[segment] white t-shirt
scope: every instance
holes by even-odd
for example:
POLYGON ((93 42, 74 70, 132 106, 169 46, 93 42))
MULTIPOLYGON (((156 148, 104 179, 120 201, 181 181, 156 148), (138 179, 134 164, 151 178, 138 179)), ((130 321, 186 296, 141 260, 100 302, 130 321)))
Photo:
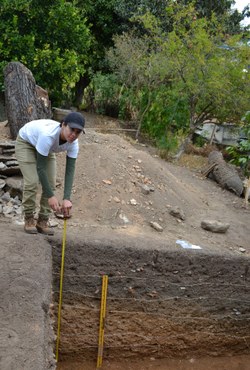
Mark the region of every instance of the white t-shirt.
POLYGON ((29 143, 36 148, 39 153, 44 156, 48 156, 48 154, 53 152, 56 153, 66 151, 68 157, 73 158, 77 158, 78 153, 79 149, 78 139, 77 139, 71 143, 66 142, 59 146, 59 139, 61 128, 59 122, 49 119, 40 119, 38 120, 34 120, 27 123, 20 129, 19 134, 21 138, 29 143))

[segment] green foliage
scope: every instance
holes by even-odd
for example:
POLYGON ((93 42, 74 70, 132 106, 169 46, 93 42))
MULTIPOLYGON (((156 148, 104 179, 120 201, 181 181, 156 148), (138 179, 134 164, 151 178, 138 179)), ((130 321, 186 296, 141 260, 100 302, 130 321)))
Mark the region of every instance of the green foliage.
POLYGON ((163 155, 163 152, 166 157, 169 153, 173 153, 177 147, 178 145, 178 137, 177 133, 173 134, 171 131, 167 131, 164 136, 162 136, 156 140, 156 146, 157 146, 163 155))
POLYGON ((107 72, 107 66, 104 59, 105 53, 105 48, 111 47, 114 44, 112 39, 113 35, 122 33, 124 21, 120 17, 115 10, 115 5, 118 0, 78 0, 77 3, 78 8, 81 9, 86 18, 86 24, 90 30, 92 39, 91 57, 88 63, 88 70, 90 74, 101 71, 103 72, 107 72))
MULTIPOLYGON (((118 100, 120 90, 120 86, 117 82, 117 79, 115 75, 104 75, 100 73, 96 73, 87 91, 90 95, 91 93, 94 97, 94 101, 95 111, 100 114, 106 114, 112 116, 117 116, 118 112, 118 100)), ((85 99, 90 100, 87 93, 85 99)))
POLYGON ((163 87, 160 88, 151 93, 151 100, 152 102, 144 117, 142 127, 142 132, 146 132, 149 136, 155 140, 156 146, 160 149, 161 153, 165 158, 169 153, 173 153, 179 144, 179 137, 184 135, 182 134, 188 129, 188 120, 189 116, 188 107, 188 102, 181 96, 176 95, 176 91, 171 89, 166 89, 163 87))
POLYGON ((181 129, 187 129, 188 125, 188 117, 189 119, 188 106, 187 101, 181 96, 176 95, 176 91, 171 89, 166 89, 162 86, 161 86, 151 94, 151 98, 152 102, 144 118, 144 123, 142 127, 145 130, 154 138, 159 138, 165 137, 166 131, 170 131, 174 134, 181 129))
POLYGON ((239 120, 242 113, 246 108, 248 103, 246 97, 249 92, 248 75, 244 81, 242 71, 246 65, 245 53, 250 54, 250 49, 245 49, 237 46, 238 38, 233 38, 226 40, 232 49, 230 51, 220 48, 224 35, 219 22, 214 18, 210 21, 197 18, 195 10, 191 7, 188 7, 184 10, 179 12, 174 23, 174 30, 168 36, 167 45, 165 42, 165 55, 169 60, 170 66, 173 76, 176 88, 184 93, 189 101, 190 115, 190 128, 195 127, 205 119, 211 119, 216 116, 220 121, 228 120, 239 120))
POLYGON ((110 49, 107 56, 111 68, 124 88, 123 96, 129 97, 138 129, 142 128, 161 143, 169 130, 174 135, 181 128, 183 132, 194 133, 196 127, 205 120, 217 118, 219 122, 240 122, 241 113, 246 110, 249 104, 248 99, 250 92, 250 74, 245 72, 250 56, 250 48, 241 42, 239 37, 227 37, 227 49, 223 48, 224 33, 223 22, 217 20, 212 13, 210 20, 199 17, 192 4, 183 7, 173 1, 165 11, 172 16, 173 28, 171 32, 165 33, 161 20, 148 13, 136 18, 143 24, 147 32, 140 37, 131 32, 114 38, 114 48, 110 49), (128 95, 124 91, 129 91, 128 95))
MULTIPOLYGON (((212 19, 214 14, 219 21, 224 25, 226 34, 232 35, 241 33, 243 27, 239 24, 245 17, 249 17, 249 6, 245 7, 241 13, 236 9, 231 9, 235 2, 234 0, 215 0, 211 1, 203 0, 193 0, 192 2, 197 12, 197 17, 202 18, 212 19)), ((178 2, 187 5, 191 3, 191 0, 182 0, 178 2)))
POLYGON ((137 119, 138 115, 138 110, 140 107, 140 99, 138 103, 138 101, 139 97, 135 95, 134 91, 131 89, 125 88, 124 85, 121 89, 118 102, 119 106, 119 111, 118 115, 120 119, 127 120, 128 120, 134 123, 137 119))
POLYGON ((166 9, 172 1, 162 0, 116 0, 115 5, 115 10, 118 15, 123 21, 123 26, 122 28, 124 32, 128 32, 133 28, 137 35, 141 35, 145 33, 145 29, 141 26, 144 26, 138 22, 136 17, 141 16, 146 13, 149 12, 155 16, 156 18, 161 20, 163 26, 165 31, 172 31, 172 18, 168 12, 166 12, 166 9), (129 22, 132 18, 134 23, 129 22))
POLYGON ((50 97, 54 104, 70 101, 73 88, 80 77, 85 71, 85 66, 89 57, 88 54, 91 40, 89 30, 86 25, 86 21, 79 10, 75 5, 64 0, 47 1, 37 0, 2 0, 0 6, 0 15, 1 19, 0 28, 0 67, 3 68, 9 61, 19 61, 32 71, 37 83, 49 91, 50 97))
MULTIPOLYGON (((173 22, 177 12, 178 12, 178 7, 173 6, 178 1, 170 0, 116 0, 114 4, 115 11, 122 20, 123 31, 129 31, 131 28, 131 24, 129 24, 128 20, 138 16, 144 15, 145 13, 149 12, 161 21, 162 27, 165 32, 169 32, 173 31, 173 22)), ((232 34, 239 33, 241 29, 240 23, 245 17, 249 16, 249 7, 239 13, 237 10, 232 11, 231 7, 234 2, 233 0, 215 0, 211 1, 203 0, 179 0, 178 4, 182 7, 188 6, 192 3, 198 18, 205 18, 210 19, 215 15, 220 21, 225 23, 227 33, 232 34)), ((142 34, 144 29, 136 22, 133 26, 134 30, 136 30, 137 34, 142 34)))
POLYGON ((207 140, 204 138, 200 136, 195 136, 193 141, 194 145, 198 147, 202 147, 207 144, 207 140))
POLYGON ((245 115, 242 120, 243 121, 243 125, 242 130, 245 135, 245 139, 241 140, 238 144, 237 146, 230 146, 226 149, 229 154, 231 158, 231 163, 241 167, 244 171, 245 176, 249 176, 250 174, 249 164, 250 162, 250 111, 248 111, 245 115))
MULTIPOLYGON (((200 16, 205 17, 211 17, 213 13, 217 15, 217 17, 218 17, 225 14, 226 12, 230 10, 231 6, 234 2, 233 0, 215 0, 211 1, 203 0, 195 0, 194 2, 196 10, 197 10, 200 16)), ((191 1, 188 1, 184 0, 184 3, 187 3, 191 1)))
POLYGON ((116 0, 98 0, 94 1, 90 0, 78 0, 77 3, 79 9, 82 9, 87 19, 87 23, 91 29, 93 35, 97 41, 101 49, 102 46, 106 47, 112 45, 112 36, 119 30, 120 20, 115 13, 114 9, 116 0))
MULTIPOLYGON (((146 86, 154 84, 154 81, 159 80, 160 76, 154 73, 154 65, 151 63, 160 62, 161 61, 154 61, 154 56, 153 51, 150 55, 150 40, 145 37, 139 38, 131 34, 122 34, 124 35, 114 37, 114 48, 110 48, 107 53, 107 58, 111 69, 114 70, 120 81, 128 88, 137 89, 143 88, 146 86)), ((159 71, 159 65, 155 72, 159 71)))
MULTIPOLYGON (((178 47, 172 49, 172 54, 167 55, 166 43, 169 33, 175 32, 178 37, 183 39, 183 44, 179 43, 179 48, 184 48, 188 45, 192 45, 192 40, 199 30, 192 22, 196 16, 200 19, 205 16, 211 20, 211 27, 217 34, 218 22, 212 23, 214 13, 220 17, 220 25, 227 25, 227 30, 240 31, 238 27, 243 15, 249 15, 249 9, 246 9, 244 14, 234 14, 234 28, 231 23, 229 8, 232 1, 227 0, 208 2, 201 0, 193 1, 194 7, 190 6, 191 1, 157 0, 74 0, 69 1, 63 0, 0 0, 0 65, 1 71, 9 61, 19 61, 25 64, 32 72, 38 83, 48 90, 53 103, 62 103, 69 104, 73 98, 74 85, 88 81, 90 76, 97 71, 104 73, 112 73, 104 58, 105 48, 120 43, 120 55, 122 46, 125 47, 123 55, 125 60, 118 57, 120 68, 112 67, 119 75, 119 85, 123 86, 123 94, 119 94, 123 101, 121 106, 125 115, 129 112, 130 106, 133 111, 132 116, 146 115, 140 106, 140 89, 151 91, 160 83, 166 85, 176 81, 167 59, 172 57, 174 52, 179 53, 178 47), (121 35, 123 31, 130 31, 134 29, 137 37, 130 35, 130 39, 125 35, 119 39, 112 39, 113 35, 121 35), (135 105, 129 96, 133 93, 135 97, 135 105), (190 35, 185 39, 185 31, 190 35), (130 90, 128 95, 126 89, 130 90)), ((2 76, 0 76, 0 88, 3 88, 2 76)), ((146 101, 145 110, 149 107, 150 101, 146 101)), ((185 58, 184 53, 180 53, 181 58, 185 58)), ((205 23, 203 28, 209 27, 205 23)), ((150 94, 146 94, 150 100, 150 94)))

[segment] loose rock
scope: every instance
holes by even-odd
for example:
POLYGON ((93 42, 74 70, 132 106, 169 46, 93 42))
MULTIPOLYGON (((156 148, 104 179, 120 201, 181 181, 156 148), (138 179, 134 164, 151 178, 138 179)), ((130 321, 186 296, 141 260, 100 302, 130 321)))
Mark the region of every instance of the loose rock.
POLYGON ((141 184, 141 190, 143 194, 148 195, 149 194, 151 190, 147 185, 143 184, 142 186, 141 184))
POLYGON ((136 204, 137 206, 137 201, 135 199, 131 199, 130 202, 130 204, 135 206, 136 204))
POLYGON ((184 221, 186 218, 184 211, 182 210, 178 207, 174 207, 170 209, 169 213, 173 216, 179 219, 184 221))
POLYGON ((161 232, 163 231, 163 228, 156 222, 150 222, 150 224, 156 231, 161 232))
POLYGON ((240 246, 239 250, 241 253, 245 253, 246 251, 246 249, 241 247, 240 246))
POLYGON ((226 233, 226 232, 230 226, 231 225, 227 223, 223 223, 215 220, 205 220, 201 222, 201 227, 206 230, 211 231, 215 233, 226 233))

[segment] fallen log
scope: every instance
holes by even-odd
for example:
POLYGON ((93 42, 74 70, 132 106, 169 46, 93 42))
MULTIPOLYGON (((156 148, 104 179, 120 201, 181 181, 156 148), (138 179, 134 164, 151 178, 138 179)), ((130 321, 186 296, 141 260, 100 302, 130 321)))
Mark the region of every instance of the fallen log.
POLYGON ((239 196, 241 196, 244 188, 243 183, 237 171, 233 166, 228 164, 223 158, 222 153, 218 151, 212 151, 208 157, 208 163, 212 171, 206 171, 211 174, 212 174, 212 178, 222 187, 234 192, 239 196))

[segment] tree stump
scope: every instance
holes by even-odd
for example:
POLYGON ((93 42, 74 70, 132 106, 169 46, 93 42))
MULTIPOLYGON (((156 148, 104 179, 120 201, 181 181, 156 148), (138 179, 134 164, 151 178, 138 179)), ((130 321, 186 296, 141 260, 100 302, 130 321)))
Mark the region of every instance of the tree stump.
POLYGON ((19 130, 24 124, 30 121, 43 118, 51 118, 52 116, 51 106, 47 92, 36 84, 35 80, 30 70, 25 67, 21 62, 11 62, 4 69, 5 102, 6 106, 6 111, 8 122, 10 129, 10 134, 12 139, 15 140, 19 130))
POLYGON ((208 162, 212 169, 211 173, 216 182, 222 187, 232 191, 240 197, 243 192, 243 183, 239 175, 234 166, 230 165, 226 163, 221 152, 216 151, 212 151, 208 157, 208 162))

